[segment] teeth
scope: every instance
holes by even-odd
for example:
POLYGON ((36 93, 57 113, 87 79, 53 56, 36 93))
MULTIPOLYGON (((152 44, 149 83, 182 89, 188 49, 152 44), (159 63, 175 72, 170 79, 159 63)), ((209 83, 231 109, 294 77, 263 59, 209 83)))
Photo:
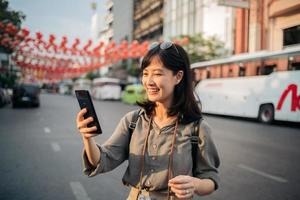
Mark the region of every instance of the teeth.
POLYGON ((160 90, 156 88, 157 89, 148 89, 149 92, 158 92, 160 90))

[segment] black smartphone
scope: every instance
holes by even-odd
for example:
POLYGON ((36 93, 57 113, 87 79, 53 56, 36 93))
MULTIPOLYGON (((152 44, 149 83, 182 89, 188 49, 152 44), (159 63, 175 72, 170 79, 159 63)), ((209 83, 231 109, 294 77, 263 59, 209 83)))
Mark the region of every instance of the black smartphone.
POLYGON ((95 134, 101 134, 102 132, 102 130, 96 114, 91 97, 89 93, 89 91, 85 90, 75 90, 76 97, 79 103, 80 109, 87 108, 87 112, 84 114, 84 118, 93 117, 94 121, 90 123, 86 126, 88 127, 91 127, 96 126, 97 128, 97 132, 96 130, 95 134))

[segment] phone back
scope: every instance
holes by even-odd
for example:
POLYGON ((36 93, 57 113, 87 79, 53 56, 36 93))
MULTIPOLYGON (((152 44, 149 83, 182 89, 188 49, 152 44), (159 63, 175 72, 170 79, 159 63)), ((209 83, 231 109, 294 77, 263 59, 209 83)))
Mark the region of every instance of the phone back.
POLYGON ((92 100, 88 91, 86 90, 76 90, 75 92, 77 100, 78 100, 79 105, 81 109, 86 108, 87 108, 87 113, 85 113, 84 117, 85 119, 89 117, 93 117, 94 121, 88 124, 87 127, 91 127, 96 126, 97 128, 97 129, 96 133, 101 134, 102 132, 102 130, 96 114, 96 112, 93 105, 92 100))

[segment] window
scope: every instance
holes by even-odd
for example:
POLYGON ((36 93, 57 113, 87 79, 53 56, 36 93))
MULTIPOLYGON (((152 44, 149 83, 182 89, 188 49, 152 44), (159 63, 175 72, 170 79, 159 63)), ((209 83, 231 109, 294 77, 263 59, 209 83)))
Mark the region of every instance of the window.
POLYGON ((244 66, 239 66, 239 76, 245 76, 246 70, 244 66))
POLYGON ((207 69, 207 78, 206 76, 207 79, 211 78, 211 73, 209 69, 207 69))
POLYGON ((283 30, 283 46, 287 46, 291 45, 300 44, 300 25, 299 25, 297 26, 296 26, 289 28, 283 30))
POLYGON ((275 71, 276 67, 276 65, 266 65, 262 67, 257 67, 257 75, 268 75, 275 71))
POLYGON ((291 64, 291 69, 294 70, 300 70, 300 62, 296 62, 291 64))

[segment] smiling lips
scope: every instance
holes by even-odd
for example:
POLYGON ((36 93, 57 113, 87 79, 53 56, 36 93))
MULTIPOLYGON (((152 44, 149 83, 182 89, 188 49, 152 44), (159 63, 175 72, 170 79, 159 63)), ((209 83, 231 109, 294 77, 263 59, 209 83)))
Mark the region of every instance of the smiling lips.
POLYGON ((149 93, 150 95, 158 93, 160 89, 158 88, 147 88, 148 95, 149 93))

